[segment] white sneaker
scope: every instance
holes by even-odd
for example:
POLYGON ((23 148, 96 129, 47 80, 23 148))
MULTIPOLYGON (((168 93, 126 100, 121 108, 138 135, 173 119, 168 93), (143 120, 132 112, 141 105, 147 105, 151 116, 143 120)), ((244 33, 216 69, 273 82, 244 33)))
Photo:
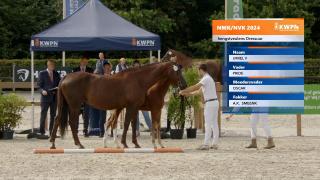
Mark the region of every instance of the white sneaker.
POLYGON ((202 145, 198 147, 197 150, 209 150, 211 148, 207 145, 202 145))

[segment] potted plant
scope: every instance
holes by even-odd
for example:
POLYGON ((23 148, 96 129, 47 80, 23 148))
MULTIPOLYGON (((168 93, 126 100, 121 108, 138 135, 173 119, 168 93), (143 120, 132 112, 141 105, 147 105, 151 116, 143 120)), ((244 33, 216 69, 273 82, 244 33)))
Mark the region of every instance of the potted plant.
POLYGON ((185 120, 185 109, 184 105, 185 98, 181 96, 177 96, 176 93, 172 93, 170 96, 170 98, 168 104, 168 117, 169 119, 173 124, 175 128, 176 129, 170 129, 170 137, 173 139, 183 139, 185 120))
MULTIPOLYGON (((187 117, 186 119, 190 126, 190 127, 186 129, 187 133, 187 138, 196 138, 197 130, 198 129, 193 127, 194 118, 194 114, 192 113, 192 109, 194 113, 194 111, 199 109, 199 105, 200 97, 198 94, 197 96, 193 96, 187 97, 186 102, 187 100, 187 117)), ((184 77, 188 86, 194 85, 194 84, 198 83, 199 79, 199 76, 196 68, 188 68, 184 73, 184 77)))
POLYGON ((9 95, 4 95, 0 96, 0 128, 2 132, 2 139, 13 139, 14 128, 18 126, 20 124, 22 117, 22 113, 26 105, 26 101, 22 98, 14 94, 7 94, 9 95))

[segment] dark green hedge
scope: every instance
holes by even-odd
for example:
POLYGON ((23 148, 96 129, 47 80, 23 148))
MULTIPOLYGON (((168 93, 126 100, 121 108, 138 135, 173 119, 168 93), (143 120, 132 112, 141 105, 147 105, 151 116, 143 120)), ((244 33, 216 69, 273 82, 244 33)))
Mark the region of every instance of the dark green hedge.
MULTIPOLYGON (((17 60, 0 60, 0 80, 5 81, 11 81, 12 73, 12 68, 13 64, 20 67, 30 67, 31 63, 30 59, 21 59, 17 60)), ((79 66, 80 59, 66 59, 66 67, 70 67, 73 68, 79 66)), ((34 61, 35 65, 35 68, 44 68, 46 65, 46 60, 36 60, 34 61)), ((90 59, 89 62, 89 66, 93 68, 95 67, 96 59, 90 59)), ((109 60, 114 67, 118 64, 119 60, 117 59, 111 59, 109 60)), ((142 65, 149 62, 149 58, 145 58, 143 59, 138 59, 142 65)), ((57 68, 62 66, 62 60, 60 59, 61 60, 56 60, 57 64, 57 68)), ((127 61, 128 65, 132 65, 133 61, 137 59, 127 59, 127 61)))
MULTIPOLYGON (((0 60, 0 80, 5 81, 11 81, 12 71, 12 65, 15 64, 16 66, 23 67, 30 67, 30 59, 23 59, 19 60, 0 60)), ((320 59, 305 59, 305 71, 306 83, 320 83, 320 59), (310 76, 310 80, 308 79, 310 76)), ((79 65, 79 59, 67 59, 66 62, 66 66, 69 67, 73 68, 79 65)), ((35 67, 42 68, 46 67, 45 66, 46 61, 44 60, 35 60, 35 67)), ((89 66, 94 67, 95 65, 96 60, 94 59, 90 59, 89 62, 89 66)), ((146 58, 144 59, 137 59, 143 64, 148 63, 150 59, 146 58)), ((110 61, 114 66, 118 63, 119 59, 111 59, 110 61)), ((135 59, 127 59, 127 62, 130 66, 134 60, 135 59)), ((62 64, 61 60, 57 60, 57 66, 61 66, 62 64)), ((199 58, 197 61, 201 61, 199 58)))

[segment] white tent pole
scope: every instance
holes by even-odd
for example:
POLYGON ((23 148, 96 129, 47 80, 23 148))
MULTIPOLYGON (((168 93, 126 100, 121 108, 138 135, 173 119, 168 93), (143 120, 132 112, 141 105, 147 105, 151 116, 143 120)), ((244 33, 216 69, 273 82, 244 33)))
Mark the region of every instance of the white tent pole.
POLYGON ((32 119, 32 131, 34 134, 34 51, 31 51, 31 95, 32 111, 31 117, 32 119))
POLYGON ((65 63, 66 53, 64 50, 62 53, 62 67, 65 67, 65 63))
POLYGON ((152 63, 152 50, 150 50, 149 53, 149 63, 152 63))
POLYGON ((161 50, 158 50, 158 62, 160 62, 160 54, 161 50))
MULTIPOLYGON (((66 17, 66 13, 67 15, 66 10, 66 0, 63 0, 63 19, 67 18, 66 17)), ((62 54, 62 66, 65 67, 65 51, 63 51, 62 54)))
POLYGON ((63 0, 63 19, 65 19, 66 15, 66 0, 63 0))

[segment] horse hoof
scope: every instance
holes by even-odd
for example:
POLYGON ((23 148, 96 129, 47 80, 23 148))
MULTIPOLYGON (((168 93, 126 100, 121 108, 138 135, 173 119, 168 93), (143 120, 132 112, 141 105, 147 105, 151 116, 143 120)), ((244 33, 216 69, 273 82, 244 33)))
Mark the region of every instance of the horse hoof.
POLYGON ((56 147, 55 146, 51 146, 50 149, 56 149, 56 147))
POLYGON ((135 145, 135 148, 141 148, 140 145, 135 145))
POLYGON ((84 149, 86 148, 82 145, 79 145, 79 149, 84 149))

